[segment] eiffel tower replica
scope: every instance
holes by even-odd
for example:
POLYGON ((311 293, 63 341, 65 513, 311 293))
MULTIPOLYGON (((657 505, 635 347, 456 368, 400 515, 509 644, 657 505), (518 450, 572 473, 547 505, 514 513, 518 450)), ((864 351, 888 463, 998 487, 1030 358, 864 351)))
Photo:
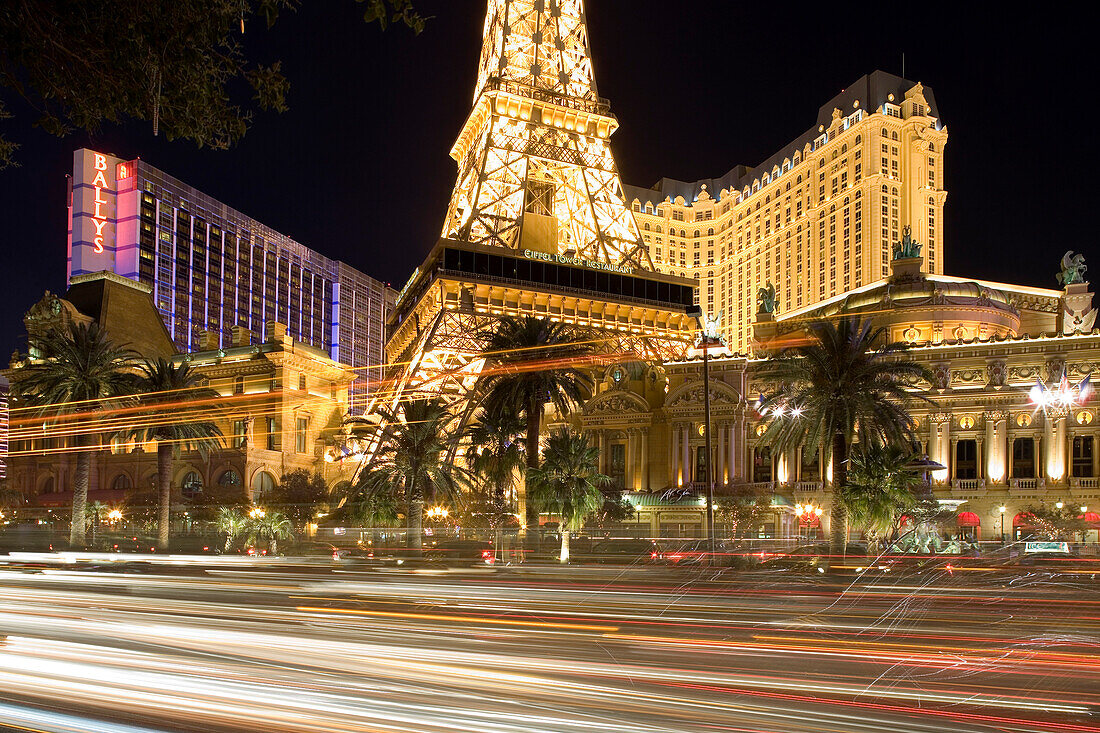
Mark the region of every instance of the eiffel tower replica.
POLYGON ((608 139, 618 126, 607 101, 599 97, 594 79, 582 0, 488 0, 473 107, 450 153, 459 169, 440 240, 399 293, 387 342, 388 379, 376 392, 375 405, 394 405, 405 396, 433 395, 460 402, 469 392, 484 365, 482 333, 501 317, 537 316, 575 324, 603 336, 606 353, 641 359, 677 358, 689 347, 696 325, 688 312, 694 301, 694 281, 655 272, 624 194, 608 139))

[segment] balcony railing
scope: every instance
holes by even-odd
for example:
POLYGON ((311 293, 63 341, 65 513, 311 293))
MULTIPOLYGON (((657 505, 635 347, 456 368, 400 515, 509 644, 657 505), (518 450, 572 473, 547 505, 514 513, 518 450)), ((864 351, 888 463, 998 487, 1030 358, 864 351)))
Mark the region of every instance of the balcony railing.
POLYGON ((954 479, 952 482, 952 488, 957 489, 971 490, 976 489, 985 488, 985 479, 954 479))
POLYGON ((1094 477, 1070 477, 1070 487, 1072 488, 1095 489, 1100 487, 1100 478, 1094 477))
POLYGON ((823 492, 823 482, 819 481, 799 481, 794 484, 795 491, 804 493, 823 492))
POLYGON ((1037 478, 1012 478, 1010 481, 1010 488, 1017 489, 1036 489, 1042 487, 1040 480, 1037 478))

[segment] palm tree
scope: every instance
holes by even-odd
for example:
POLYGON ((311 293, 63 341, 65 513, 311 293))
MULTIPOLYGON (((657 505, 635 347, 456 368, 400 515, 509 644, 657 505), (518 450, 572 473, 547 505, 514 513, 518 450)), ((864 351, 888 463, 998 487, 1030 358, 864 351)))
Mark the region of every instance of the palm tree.
POLYGON ((528 470, 529 498, 540 509, 559 515, 561 522, 561 539, 560 562, 567 563, 569 559, 571 532, 580 530, 585 520, 603 507, 604 497, 600 487, 610 485, 610 478, 598 472, 599 451, 597 447, 590 445, 586 436, 571 433, 567 428, 554 433, 548 441, 542 466, 528 470))
POLYGON ((489 405, 479 411, 474 425, 469 431, 470 446, 467 453, 469 466, 472 472, 486 481, 489 486, 489 504, 493 513, 491 520, 494 527, 499 531, 509 507, 508 496, 516 483, 517 475, 525 467, 524 435, 525 423, 512 404, 501 403, 489 405))
POLYGON ((915 506, 919 499, 918 492, 924 485, 921 476, 913 465, 913 452, 901 446, 872 442, 861 446, 852 452, 847 484, 842 491, 841 498, 852 521, 863 526, 871 536, 885 536, 894 529, 901 513, 915 506))
POLYGON ((97 538, 98 528, 101 517, 106 517, 110 510, 107 505, 99 501, 86 502, 85 516, 86 522, 91 526, 91 544, 94 548, 97 544, 97 538))
MULTIPOLYGON (((132 363, 133 352, 115 346, 96 323, 86 324, 72 324, 66 329, 52 329, 43 334, 30 336, 30 364, 19 371, 13 387, 20 400, 40 407, 44 414, 86 416, 98 409, 102 400, 129 393, 132 381, 128 370, 132 363)), ((91 419, 74 422, 75 468, 72 481, 73 499, 70 535, 70 547, 77 549, 85 546, 85 509, 90 475, 91 439, 95 432, 91 419)))
MULTIPOLYGON (((544 405, 548 403, 561 415, 567 415, 591 390, 591 381, 588 374, 578 366, 588 356, 594 353, 595 345, 587 333, 577 327, 542 318, 528 316, 521 318, 507 318, 481 334, 485 341, 486 370, 475 390, 487 405, 509 405, 526 420, 526 466, 528 470, 538 467, 539 457, 538 443, 543 417, 544 405)), ((528 502, 526 513, 526 525, 538 528, 538 511, 528 502)))
POLYGON ((422 548, 422 524, 425 499, 453 495, 467 482, 467 471, 446 458, 452 441, 447 429, 451 416, 445 403, 437 398, 411 400, 403 403, 403 409, 380 408, 377 413, 381 419, 378 448, 355 485, 350 488, 346 499, 353 503, 370 504, 379 495, 403 499, 407 509, 408 545, 419 556, 422 548))
POLYGON ((844 316, 834 321, 817 321, 807 326, 810 342, 783 351, 766 363, 760 374, 776 387, 762 399, 759 408, 761 414, 772 417, 762 440, 784 451, 802 446, 832 462, 831 550, 844 553, 847 542, 847 512, 843 496, 847 484, 848 456, 854 440, 909 446, 915 440, 909 407, 917 398, 928 400, 910 387, 922 380, 931 381, 930 371, 921 364, 901 358, 907 344, 891 343, 875 348, 886 329, 873 329, 870 321, 844 316))
POLYGON ((154 361, 145 360, 140 366, 136 386, 142 410, 140 424, 123 432, 125 439, 157 443, 158 475, 158 549, 167 550, 169 545, 171 497, 171 481, 174 459, 178 452, 198 450, 205 459, 209 452, 220 448, 222 433, 211 419, 195 419, 204 412, 199 404, 218 399, 220 393, 203 385, 205 381, 184 362, 174 364, 168 360, 160 358, 154 361))
POLYGON ((250 516, 247 522, 250 539, 266 540, 269 552, 272 556, 278 553, 278 540, 289 540, 294 538, 293 524, 289 518, 279 512, 261 512, 254 516, 250 516))
POLYGON ((224 547, 224 551, 228 553, 231 550, 233 541, 246 530, 248 520, 236 507, 223 507, 219 508, 215 522, 217 530, 226 535, 226 539, 224 547))

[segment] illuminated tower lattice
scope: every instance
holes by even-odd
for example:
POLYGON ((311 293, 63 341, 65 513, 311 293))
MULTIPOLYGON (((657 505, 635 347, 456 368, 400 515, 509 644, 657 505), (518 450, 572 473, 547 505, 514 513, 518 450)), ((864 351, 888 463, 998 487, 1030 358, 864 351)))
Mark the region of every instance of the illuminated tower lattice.
POLYGON ((442 236, 479 244, 575 255, 590 260, 654 269, 625 200, 608 139, 618 126, 606 100, 599 98, 594 80, 582 0, 489 0, 473 108, 450 154, 460 166, 442 236))
POLYGON ((484 330, 502 317, 531 315, 572 323, 595 332, 610 354, 652 358, 681 356, 692 335, 695 321, 687 314, 694 297, 694 282, 655 272, 623 193, 608 140, 618 123, 596 91, 581 0, 489 0, 473 108, 452 150, 459 172, 440 240, 400 292, 390 326, 386 357, 392 368, 374 403, 394 404, 405 395, 430 393, 461 401, 481 373, 484 330))

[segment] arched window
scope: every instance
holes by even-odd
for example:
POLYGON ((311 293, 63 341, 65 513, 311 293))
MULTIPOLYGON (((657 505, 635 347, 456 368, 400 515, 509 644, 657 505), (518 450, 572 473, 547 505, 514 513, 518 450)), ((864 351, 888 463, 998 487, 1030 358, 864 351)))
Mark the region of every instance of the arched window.
POLYGON ((241 486, 241 475, 234 469, 227 469, 219 476, 218 481, 219 486, 226 487, 241 486))
POLYGON ((40 492, 42 494, 50 494, 55 492, 55 481, 53 477, 48 477, 43 483, 40 492))
POLYGON ((888 131, 885 127, 881 129, 881 136, 885 138, 886 137, 888 137, 888 131))
POLYGON ((929 145, 929 152, 934 152, 935 150, 935 144, 930 142, 929 145))
POLYGON ((895 141, 899 139, 898 133, 895 131, 894 131, 891 136, 892 140, 896 140, 895 141))
POLYGON ((700 235, 700 230, 696 229, 694 232, 694 237, 698 238, 700 235))
POLYGON ((645 231, 649 231, 651 230, 651 226, 647 221, 644 225, 644 229, 645 231))
POLYGON ((662 232, 662 226, 659 224, 657 224, 655 230, 657 234, 661 234, 662 232))
POLYGON ((843 144, 841 149, 841 153, 846 153, 848 150, 848 146, 846 142, 845 144, 843 144))
POLYGON ((898 196, 898 190, 895 186, 893 189, 892 187, 891 194, 894 196, 898 196))
POLYGON ((713 236, 714 234, 715 233, 713 228, 709 228, 707 233, 709 237, 710 236, 713 236))
POLYGON ((190 471, 185 476, 182 482, 181 487, 184 497, 191 498, 203 492, 203 483, 200 474, 194 471, 190 471))
POLYGON ((854 144, 857 145, 861 144, 861 136, 857 135, 855 139, 854 144))
POLYGON ((275 486, 275 479, 268 471, 261 471, 253 477, 252 485, 253 499, 258 499, 268 494, 274 490, 275 486))
POLYGON ((935 202, 933 197, 929 197, 928 200, 928 204, 930 205, 934 205, 935 202))
POLYGON ((132 488, 132 483, 129 477, 125 474, 120 474, 113 479, 111 486, 112 490, 126 490, 132 488))

